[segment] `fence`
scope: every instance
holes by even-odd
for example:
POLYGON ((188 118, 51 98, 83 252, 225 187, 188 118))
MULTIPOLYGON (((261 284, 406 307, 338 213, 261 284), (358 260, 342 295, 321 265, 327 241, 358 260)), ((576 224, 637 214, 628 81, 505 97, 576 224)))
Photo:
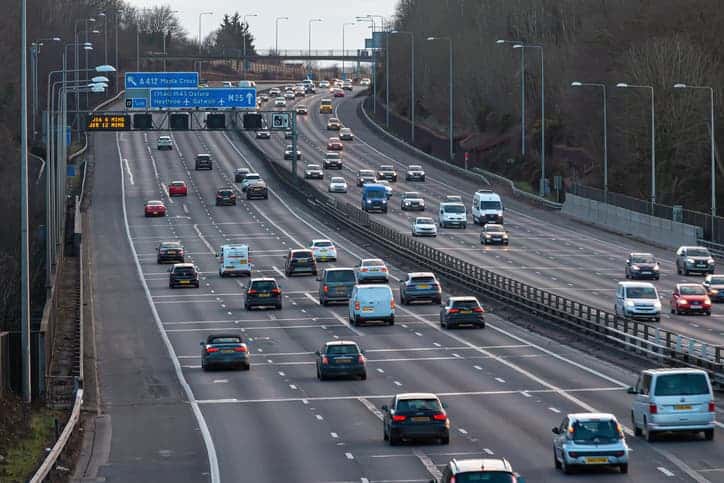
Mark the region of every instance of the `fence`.
POLYGON ((279 162, 273 161, 245 134, 241 132, 240 136, 247 146, 269 165, 276 177, 293 194, 314 206, 316 212, 336 222, 366 239, 375 240, 393 253, 470 289, 474 292, 488 296, 531 314, 558 321, 577 333, 584 334, 665 364, 686 365, 703 368, 709 371, 713 381, 719 385, 724 384, 722 353, 723 347, 709 344, 646 323, 624 318, 608 312, 521 282, 480 267, 438 250, 407 235, 372 220, 367 213, 348 203, 339 201, 317 190, 315 186, 293 175, 289 169, 280 167, 279 162))

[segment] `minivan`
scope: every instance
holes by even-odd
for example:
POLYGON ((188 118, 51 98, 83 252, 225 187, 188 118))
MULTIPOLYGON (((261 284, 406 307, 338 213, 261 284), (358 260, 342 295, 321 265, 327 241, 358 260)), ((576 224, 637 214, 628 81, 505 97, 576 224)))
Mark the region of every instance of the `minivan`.
POLYGON ((321 305, 327 305, 331 302, 347 302, 357 281, 354 268, 328 268, 323 270, 321 274, 318 278, 319 284, 319 300, 321 305))
POLYGON ((369 321, 377 320, 387 322, 388 325, 394 325, 395 309, 395 302, 391 288, 387 285, 355 285, 350 296, 348 307, 349 320, 352 325, 357 325, 369 321))
POLYGON ((449 226, 455 226, 465 229, 467 224, 467 217, 465 205, 461 203, 442 202, 439 206, 438 222, 441 228, 445 228, 449 226))
POLYGON ((374 183, 369 183, 364 185, 362 190, 361 207, 363 211, 378 211, 382 213, 387 213, 388 209, 388 198, 385 186, 374 183))
POLYGON ((661 309, 661 304, 657 290, 653 284, 646 282, 619 282, 616 293, 615 308, 615 314, 619 316, 628 317, 636 319, 651 319, 657 322, 660 321, 661 309))
POLYGON ((714 436, 716 409, 712 388, 707 372, 703 370, 687 368, 662 368, 660 369, 649 369, 642 371, 635 386, 628 389, 629 394, 634 394, 632 406, 632 422, 636 436, 645 435, 648 441, 654 441, 659 432, 678 432, 682 431, 703 432, 705 440, 712 440, 714 436))
POLYGON ((251 261, 249 255, 249 247, 245 244, 229 244, 222 245, 217 255, 219 259, 219 273, 220 277, 224 277, 228 275, 244 275, 251 276, 252 268, 251 261))
POLYGON ((475 224, 483 225, 489 222, 503 224, 503 206, 501 198, 498 194, 490 190, 477 190, 473 197, 472 212, 473 220, 475 224))

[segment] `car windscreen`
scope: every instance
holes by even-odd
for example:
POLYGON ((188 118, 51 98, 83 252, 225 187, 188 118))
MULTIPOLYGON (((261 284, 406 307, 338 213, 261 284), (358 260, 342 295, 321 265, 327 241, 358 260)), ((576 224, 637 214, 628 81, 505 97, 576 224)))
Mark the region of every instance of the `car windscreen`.
POLYGON ((335 345, 327 346, 326 351, 326 355, 355 355, 359 354, 357 346, 350 344, 345 345, 335 345))
POLYGON ((483 210, 500 210, 502 209, 502 205, 500 201, 488 201, 482 200, 480 204, 479 208, 483 210))
POLYGON ((313 256, 312 252, 306 251, 297 251, 292 254, 292 258, 296 259, 305 258, 309 258, 313 256))
POLYGON ((333 177, 330 182, 333 183, 345 183, 345 182, 344 178, 338 177, 333 177))
POLYGON ((179 267, 174 270, 174 274, 177 275, 186 276, 190 276, 195 275, 195 270, 191 267, 179 267))
POLYGON ((621 437, 614 420, 606 420, 575 421, 572 426, 573 431, 571 438, 577 443, 601 443, 599 444, 614 442, 621 437))
POLYGON ((276 287, 276 283, 273 281, 254 281, 251 285, 251 289, 258 290, 256 291, 266 292, 270 291, 276 287))
POLYGON ((631 263, 650 264, 654 264, 655 260, 653 256, 647 255, 632 255, 630 261, 631 259, 631 263))
POLYGON ((311 164, 307 166, 308 171, 309 170, 319 170, 321 169, 319 165, 311 164))
POLYGON ((407 192, 403 194, 403 198, 406 199, 411 198, 409 199, 414 199, 421 198, 421 196, 419 192, 407 192))
POLYGON ((367 193, 367 197, 371 199, 386 199, 386 195, 384 189, 379 189, 381 190, 368 190, 367 193))
POLYGON ((381 171, 392 171, 394 170, 393 166, 389 165, 383 165, 378 169, 381 171))
POLYGON ((326 272, 326 281, 330 282, 349 283, 357 281, 353 270, 335 270, 326 272))
POLYGON ((397 403, 396 412, 401 413, 407 412, 430 411, 441 411, 441 405, 437 399, 411 399, 407 400, 399 400, 397 403))
POLYGON ((692 248, 687 250, 687 256, 692 257, 708 257, 711 255, 710 254, 707 249, 703 248, 692 248))
POLYGON ((487 472, 478 471, 459 473, 455 474, 455 483, 471 483, 475 482, 496 483, 515 483, 517 480, 508 472, 486 471, 487 472))
POLYGON ((417 276, 419 277, 415 277, 411 278, 410 282, 414 284, 432 284, 436 283, 434 277, 428 276, 417 276))
POLYGON ((704 288, 700 286, 681 286, 680 289, 680 293, 683 295, 706 295, 706 292, 704 288))
POLYGON ((626 290, 626 298, 635 299, 658 299, 656 291, 653 287, 628 287, 626 290))
POLYGON ((410 165, 407 169, 413 171, 422 170, 422 167, 419 165, 410 165))
POLYGON ((504 231, 503 225, 487 224, 484 228, 486 232, 500 232, 504 231))
POLYGON ((681 373, 677 374, 660 375, 657 379, 654 394, 656 396, 672 396, 695 395, 710 394, 709 386, 705 375, 698 373, 681 373))
POLYGON ((339 153, 333 152, 335 153, 328 153, 324 156, 328 159, 339 159, 341 158, 341 154, 339 153))
POLYGON ((443 208, 444 212, 449 213, 465 213, 465 208, 464 206, 454 205, 449 205, 451 206, 446 206, 443 208))
POLYGON ((477 301, 473 300, 459 300, 453 302, 453 306, 454 308, 463 309, 473 309, 478 307, 479 305, 477 301))
POLYGON ((710 284, 715 285, 724 285, 724 277, 712 277, 710 280, 710 284))
POLYGON ((362 177, 365 176, 374 176, 374 173, 370 170, 361 170, 358 172, 358 176, 362 177))
POLYGON ((242 342, 241 338, 239 337, 228 337, 224 336, 226 337, 216 337, 212 338, 207 342, 210 344, 237 344, 242 342))

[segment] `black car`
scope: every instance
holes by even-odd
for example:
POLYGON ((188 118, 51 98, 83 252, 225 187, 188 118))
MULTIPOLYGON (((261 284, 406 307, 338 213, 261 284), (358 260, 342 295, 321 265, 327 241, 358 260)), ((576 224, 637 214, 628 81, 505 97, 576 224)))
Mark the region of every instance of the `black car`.
POLYGON ((445 305, 441 307, 440 314, 440 325, 444 328, 452 328, 467 325, 481 328, 485 328, 484 310, 480 304, 476 297, 468 296, 460 297, 449 297, 445 305))
POLYGON ((247 175, 251 172, 250 169, 246 168, 236 168, 234 172, 234 181, 238 183, 243 182, 246 175, 247 175))
MULTIPOLYGON (((287 145, 284 152, 284 160, 291 160, 292 158, 292 153, 293 153, 291 145, 287 145)), ((296 154, 297 160, 301 160, 302 159, 302 155, 301 151, 297 148, 296 154)))
POLYGON ((441 304, 441 286, 435 276, 432 272, 413 272, 407 274, 406 278, 400 281, 400 299, 403 306, 411 302, 421 300, 429 301, 435 304, 441 304))
POLYGON ((250 360, 248 348, 239 334, 216 334, 214 335, 209 335, 206 340, 201 342, 201 362, 202 370, 206 371, 214 367, 236 367, 246 370, 250 370, 250 360))
POLYGON ((245 311, 257 307, 273 307, 277 309, 282 309, 282 292, 277 282, 274 278, 252 278, 249 282, 246 292, 246 296, 244 304, 245 311))
POLYGON ((484 245, 494 244, 509 245, 509 238, 507 233, 503 226, 499 224, 488 223, 481 229, 480 236, 480 243, 484 245))
POLYGON ((247 200, 256 199, 268 199, 268 188, 265 182, 260 180, 250 185, 249 185, 245 191, 247 200))
POLYGON ((219 188, 216 192, 216 206, 229 205, 236 205, 236 194, 232 188, 219 188))
POLYGON ((443 444, 449 444, 450 436, 449 432, 450 422, 443 405, 435 394, 429 393, 407 393, 394 396, 389 406, 384 404, 381 408, 383 415, 383 438, 392 445, 399 445, 403 440, 422 439, 437 439, 443 444))
POLYGON ((210 154, 197 154, 195 160, 195 170, 199 170, 204 169, 212 170, 212 160, 210 154))
POLYGON ((316 164, 310 164, 305 167, 304 172, 304 179, 324 179, 324 173, 320 166, 316 164))
POLYGON ((381 165, 377 172, 377 179, 382 179, 387 180, 392 182, 396 182, 398 178, 398 174, 392 165, 381 165))
POLYGON ((337 340, 325 343, 320 350, 315 353, 317 357, 316 366, 318 380, 324 380, 330 377, 339 377, 343 376, 352 377, 358 377, 362 380, 367 380, 366 360, 363 352, 354 341, 337 340))
POLYGON ((649 253, 630 253, 626 261, 625 270, 625 277, 628 279, 643 279, 647 278, 659 280, 660 276, 660 266, 653 255, 649 253))
POLYGON ((357 176, 356 180, 359 187, 363 186, 367 182, 374 182, 376 179, 375 173, 371 170, 363 169, 364 170, 359 170, 357 176))
POLYGON ((161 242, 158 247, 157 254, 157 263, 174 262, 181 263, 185 263, 184 253, 184 249, 180 242, 161 242))
POLYGON ((306 249, 290 249, 288 253, 285 257, 285 264, 284 271, 286 276, 291 276, 297 273, 305 273, 317 276, 317 265, 312 250, 306 249))
POLYGON ((323 168, 326 169, 334 168, 342 170, 343 165, 341 153, 337 152, 327 152, 323 159, 323 168))
POLYGON ((191 263, 175 263, 169 270, 169 287, 171 288, 192 286, 196 288, 200 286, 198 269, 191 263))
POLYGON ((257 130, 255 134, 256 139, 270 139, 271 137, 271 132, 268 130, 257 130))

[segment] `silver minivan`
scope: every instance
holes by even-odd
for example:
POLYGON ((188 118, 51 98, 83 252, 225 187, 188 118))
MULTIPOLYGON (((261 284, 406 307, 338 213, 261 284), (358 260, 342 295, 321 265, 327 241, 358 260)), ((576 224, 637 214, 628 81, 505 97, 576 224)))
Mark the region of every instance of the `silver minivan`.
POLYGON ((706 440, 712 440, 714 436, 715 418, 716 407, 711 384, 707 372, 698 369, 684 368, 645 369, 639 377, 636 386, 629 388, 628 392, 634 395, 632 407, 632 422, 636 436, 646 435, 648 441, 654 441, 658 432, 678 432, 682 431, 703 432, 706 440))
POLYGON ((617 287, 615 305, 615 315, 637 319, 647 319, 659 322, 661 314, 661 304, 657 290, 655 286, 648 282, 641 282, 628 281, 624 282, 619 282, 617 287))

